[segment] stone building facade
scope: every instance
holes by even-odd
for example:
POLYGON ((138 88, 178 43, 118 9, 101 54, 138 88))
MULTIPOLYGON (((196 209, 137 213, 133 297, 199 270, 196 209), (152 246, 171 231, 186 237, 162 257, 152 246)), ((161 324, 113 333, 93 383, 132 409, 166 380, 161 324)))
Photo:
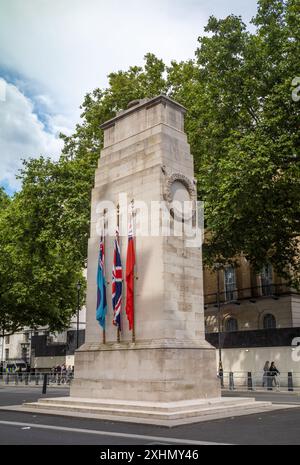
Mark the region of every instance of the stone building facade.
POLYGON ((205 319, 206 333, 218 332, 220 326, 221 332, 236 331, 244 331, 266 329, 300 327, 300 294, 288 286, 284 280, 276 275, 271 266, 266 266, 260 274, 255 274, 244 257, 240 257, 237 261, 237 266, 228 266, 218 271, 213 271, 207 268, 204 269, 205 319), (218 304, 218 293, 220 304, 220 316, 218 304), (219 294, 218 291, 218 272, 219 274, 219 294))

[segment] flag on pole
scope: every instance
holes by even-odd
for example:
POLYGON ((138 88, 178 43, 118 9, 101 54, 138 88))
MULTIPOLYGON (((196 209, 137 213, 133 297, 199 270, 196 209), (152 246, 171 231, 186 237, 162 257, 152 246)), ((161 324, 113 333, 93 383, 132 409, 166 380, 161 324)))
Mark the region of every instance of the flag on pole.
POLYGON ((100 325, 105 329, 105 320, 107 311, 106 288, 105 272, 104 265, 104 244, 102 235, 100 239, 99 256, 98 260, 97 281, 97 299, 96 318, 100 325))
POLYGON ((121 330, 121 319, 122 297, 122 281, 123 275, 119 243, 119 234, 116 230, 116 235, 114 243, 113 270, 112 268, 112 303, 114 315, 113 320, 113 324, 118 327, 119 330, 121 330))
POLYGON ((134 243, 132 225, 129 225, 128 240, 127 254, 126 263, 126 286, 127 290, 126 295, 126 312, 129 323, 129 327, 130 331, 133 327, 134 315, 134 274, 135 258, 134 243))

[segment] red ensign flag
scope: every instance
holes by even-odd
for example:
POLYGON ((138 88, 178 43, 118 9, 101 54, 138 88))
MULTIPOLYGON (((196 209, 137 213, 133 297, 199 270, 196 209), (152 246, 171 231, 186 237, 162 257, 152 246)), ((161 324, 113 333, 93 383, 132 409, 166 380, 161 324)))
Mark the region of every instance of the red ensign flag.
POLYGON ((128 243, 126 263, 126 312, 129 323, 129 327, 130 331, 133 327, 134 315, 134 276, 135 256, 133 234, 132 229, 130 224, 129 228, 128 239, 128 243))

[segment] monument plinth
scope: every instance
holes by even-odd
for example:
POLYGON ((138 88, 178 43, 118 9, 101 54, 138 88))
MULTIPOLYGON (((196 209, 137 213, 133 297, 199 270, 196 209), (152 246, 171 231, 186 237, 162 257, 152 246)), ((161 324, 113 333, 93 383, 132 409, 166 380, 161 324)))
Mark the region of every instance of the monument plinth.
MULTIPOLYGON (((112 322, 111 274, 113 259, 113 238, 106 237, 105 254, 108 311, 106 319, 105 344, 101 328, 96 320, 97 274, 99 243, 99 232, 96 227, 103 212, 99 206, 103 201, 119 202, 119 193, 126 193, 129 201, 134 200, 135 205, 139 202, 163 201, 170 202, 175 198, 196 200, 196 184, 194 179, 193 160, 184 130, 184 107, 164 96, 160 96, 147 100, 139 101, 101 126, 104 131, 104 145, 95 176, 95 186, 92 191, 91 226, 88 251, 87 292, 87 315, 85 344, 75 352, 75 377, 71 386, 70 398, 43 399, 30 406, 41 410, 106 418, 171 425, 211 418, 215 416, 229 416, 248 409, 250 414, 257 405, 252 399, 225 399, 220 397, 220 385, 217 375, 215 348, 205 341, 201 247, 186 247, 185 238, 172 235, 135 235, 136 268, 135 293, 135 339, 133 343, 124 308, 122 315, 122 329, 118 342, 116 329, 112 322)), ((127 237, 119 237, 123 266, 126 260, 127 237)), ((261 411, 266 404, 259 403, 261 411)))

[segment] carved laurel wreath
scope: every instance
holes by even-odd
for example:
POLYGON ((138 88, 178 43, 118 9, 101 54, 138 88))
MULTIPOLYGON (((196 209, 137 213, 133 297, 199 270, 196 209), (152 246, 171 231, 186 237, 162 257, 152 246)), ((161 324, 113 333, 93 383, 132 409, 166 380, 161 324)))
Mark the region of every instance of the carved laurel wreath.
POLYGON ((190 198, 193 202, 197 200, 197 193, 195 184, 195 180, 191 180, 186 176, 180 173, 173 173, 167 177, 164 189, 164 199, 169 203, 173 201, 171 187, 174 182, 177 181, 181 182, 186 188, 189 192, 190 198))

